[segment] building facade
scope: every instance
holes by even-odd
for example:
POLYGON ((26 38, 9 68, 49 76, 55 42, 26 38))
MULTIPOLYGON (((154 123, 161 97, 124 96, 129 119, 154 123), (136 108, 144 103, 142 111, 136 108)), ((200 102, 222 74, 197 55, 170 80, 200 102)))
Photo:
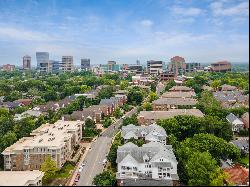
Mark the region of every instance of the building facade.
POLYGON ((42 179, 44 175, 44 172, 38 170, 34 170, 32 171, 0 171, 0 185, 3 186, 42 186, 42 179))
POLYGON ((200 63, 193 62, 191 63, 186 63, 186 73, 189 73, 196 72, 196 71, 201 69, 201 67, 200 63))
POLYGON ((41 73, 49 73, 50 69, 49 57, 49 53, 47 52, 36 52, 37 66, 38 71, 41 73))
POLYGON ((31 68, 31 57, 27 55, 26 54, 23 58, 23 70, 30 70, 31 68))
POLYGON ((152 102, 153 111, 166 111, 170 109, 189 109, 193 108, 197 104, 197 100, 196 99, 188 98, 161 98, 152 102))
POLYGON ((173 152, 171 145, 165 145, 161 143, 156 142, 152 142, 145 144, 140 147, 130 142, 122 146, 119 146, 117 152, 117 157, 116 161, 117 165, 117 170, 116 177, 118 186, 125 186, 125 183, 129 182, 131 186, 132 185, 139 186, 141 181, 146 181, 148 184, 152 182, 159 182, 167 186, 174 186, 178 183, 179 179, 177 172, 177 165, 178 163, 173 152))
POLYGON ((175 77, 179 75, 181 75, 185 73, 186 71, 186 66, 185 59, 183 57, 177 56, 175 56, 171 58, 170 61, 169 66, 168 64, 168 69, 169 71, 174 73, 175 75, 175 77))
POLYGON ((151 61, 147 61, 147 70, 150 75, 156 76, 162 73, 163 71, 164 62, 163 61, 159 61, 149 60, 151 61))
POLYGON ((81 59, 81 70, 87 71, 90 70, 90 59, 81 59))
POLYGON ((211 70, 214 72, 231 72, 232 68, 231 63, 227 61, 218 61, 220 62, 212 63, 211 66, 211 70))
POLYGON ((82 136, 82 129, 83 121, 68 121, 60 120, 53 124, 45 124, 36 129, 30 134, 32 136, 22 138, 18 141, 9 147, 5 149, 2 153, 4 158, 4 170, 20 171, 25 170, 39 170, 44 161, 47 156, 51 156, 52 160, 55 161, 58 168, 62 167, 66 161, 70 159, 73 152, 74 146, 80 143, 82 136))
POLYGON ((73 60, 73 56, 62 56, 61 69, 62 72, 73 72, 74 70, 73 60))
POLYGON ((3 65, 3 66, 2 70, 7 72, 11 72, 15 70, 15 66, 16 65, 7 64, 3 65))

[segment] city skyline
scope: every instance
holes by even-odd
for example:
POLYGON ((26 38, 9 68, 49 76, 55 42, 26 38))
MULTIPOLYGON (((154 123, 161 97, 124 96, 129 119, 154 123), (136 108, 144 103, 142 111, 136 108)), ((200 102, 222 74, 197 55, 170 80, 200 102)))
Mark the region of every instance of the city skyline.
POLYGON ((1 58, 0 65, 7 64, 22 65, 22 56, 29 55, 32 57, 32 66, 36 65, 35 52, 40 51, 49 52, 51 60, 61 60, 62 56, 74 56, 74 65, 80 65, 81 58, 90 58, 92 64, 105 64, 109 60, 114 60, 121 64, 134 64, 138 58, 143 64, 148 60, 162 60, 169 63, 171 57, 178 55, 184 57, 187 62, 197 62, 206 63, 227 60, 231 62, 249 62, 249 31, 248 27, 249 15, 249 2, 245 0, 239 0, 235 1, 227 0, 215 1, 211 0, 199 1, 185 1, 175 0, 171 1, 159 0, 147 0, 142 3, 138 0, 130 1, 116 1, 108 0, 100 1, 96 0, 90 1, 78 0, 72 1, 59 1, 55 0, 47 1, 26 0, 22 1, 10 1, 0 0, 0 56, 1 58))

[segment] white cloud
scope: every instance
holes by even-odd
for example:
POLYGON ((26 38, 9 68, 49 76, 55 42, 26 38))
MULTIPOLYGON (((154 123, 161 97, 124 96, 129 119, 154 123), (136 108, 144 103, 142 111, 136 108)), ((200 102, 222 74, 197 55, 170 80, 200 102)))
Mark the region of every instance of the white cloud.
POLYGON ((9 39, 19 40, 34 41, 45 41, 54 40, 55 38, 43 33, 39 32, 31 31, 23 29, 19 29, 12 27, 0 27, 0 38, 9 39))
POLYGON ((210 4, 210 7, 212 11, 215 16, 248 16, 249 14, 249 3, 247 0, 246 2, 242 2, 236 5, 228 7, 225 7, 225 4, 222 2, 214 2, 210 4))
POLYGON ((150 20, 142 20, 140 23, 141 25, 147 27, 151 27, 154 23, 150 20))
POLYGON ((197 16, 203 13, 203 10, 199 8, 191 7, 186 8, 186 7, 175 6, 171 8, 172 13, 177 15, 188 16, 197 16))

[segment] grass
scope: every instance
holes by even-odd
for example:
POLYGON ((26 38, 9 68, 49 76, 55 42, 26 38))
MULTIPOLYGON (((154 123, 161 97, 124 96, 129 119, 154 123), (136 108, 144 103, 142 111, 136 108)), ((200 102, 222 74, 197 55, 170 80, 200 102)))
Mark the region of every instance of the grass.
POLYGON ((243 156, 245 157, 241 157, 239 161, 239 163, 243 164, 245 166, 249 166, 249 156, 243 156))
POLYGON ((64 163, 66 164, 58 171, 54 177, 55 178, 68 178, 70 175, 70 171, 73 170, 75 166, 71 165, 73 164, 66 162, 68 163, 64 163))

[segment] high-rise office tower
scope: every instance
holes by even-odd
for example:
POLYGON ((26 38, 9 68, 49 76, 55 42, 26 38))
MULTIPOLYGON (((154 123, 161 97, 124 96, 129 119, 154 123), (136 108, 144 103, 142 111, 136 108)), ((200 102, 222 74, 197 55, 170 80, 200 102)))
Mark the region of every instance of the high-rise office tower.
POLYGON ((61 70, 64 72, 70 72, 74 71, 73 60, 73 56, 62 56, 61 70))
POLYGON ((53 73, 59 73, 61 67, 61 63, 59 61, 51 60, 50 61, 50 65, 52 74, 53 73))
POLYGON ((44 73, 48 73, 50 71, 49 60, 49 53, 47 52, 36 52, 37 66, 37 70, 38 68, 39 72, 44 73))
POLYGON ((81 59, 81 70, 88 71, 86 70, 90 70, 90 59, 81 59))
POLYGON ((31 57, 27 55, 26 54, 23 58, 23 70, 30 70, 31 68, 31 57))

